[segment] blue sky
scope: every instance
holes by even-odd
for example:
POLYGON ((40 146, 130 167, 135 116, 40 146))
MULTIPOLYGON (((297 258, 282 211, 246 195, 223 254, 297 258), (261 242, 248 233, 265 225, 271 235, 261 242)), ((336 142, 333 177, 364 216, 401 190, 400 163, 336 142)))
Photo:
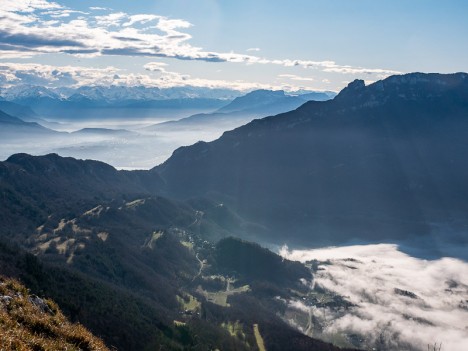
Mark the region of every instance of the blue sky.
POLYGON ((242 89, 265 88, 338 90, 356 77, 371 82, 393 74, 417 71, 430 72, 447 72, 468 71, 468 20, 468 2, 464 0, 443 1, 421 0, 388 1, 370 0, 301 0, 279 1, 253 0, 223 1, 207 0, 124 1, 118 0, 83 1, 59 0, 0 0, 0 84, 5 86, 21 84, 42 84, 48 86, 76 86, 82 84, 172 86, 186 85, 242 89))

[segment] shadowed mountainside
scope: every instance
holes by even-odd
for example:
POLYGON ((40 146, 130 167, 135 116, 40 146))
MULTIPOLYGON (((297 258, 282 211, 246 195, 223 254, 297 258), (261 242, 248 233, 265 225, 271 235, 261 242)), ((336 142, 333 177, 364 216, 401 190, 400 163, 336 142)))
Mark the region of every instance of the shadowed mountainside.
POLYGON ((168 194, 184 197, 207 195, 227 203, 244 217, 267 224, 271 232, 269 240, 301 243, 318 242, 330 244, 342 243, 352 239, 376 241, 381 240, 403 240, 418 235, 465 230, 467 224, 468 168, 467 156, 468 124, 468 74, 462 73, 448 75, 415 73, 399 76, 394 76, 367 86, 361 80, 354 81, 333 100, 322 102, 309 102, 294 111, 255 121, 226 133, 218 140, 208 143, 200 142, 192 146, 180 148, 163 164, 155 168, 164 180, 168 194))
MULTIPOLYGON (((46 128, 35 122, 26 122, 19 118, 10 115, 0 110, 0 137, 5 138, 9 138, 21 136, 22 137, 26 137, 32 134, 44 137, 45 136, 57 135, 59 133, 50 129, 46 128)), ((16 110, 13 107, 12 110, 16 110)))
POLYGON ((212 113, 197 114, 180 120, 161 123, 145 128, 147 130, 178 130, 191 129, 195 128, 200 129, 212 128, 224 130, 228 130, 249 122, 256 118, 260 118, 293 110, 310 100, 321 101, 329 100, 334 95, 331 93, 324 93, 316 92, 299 95, 288 95, 283 91, 259 90, 255 90, 243 96, 235 98, 232 102, 212 113))
POLYGON ((76 210, 77 206, 84 210, 83 205, 98 200, 109 200, 127 194, 145 194, 154 193, 155 189, 161 187, 160 177, 153 172, 133 171, 135 172, 118 171, 111 166, 98 161, 84 161, 71 158, 63 158, 55 154, 35 157, 25 154, 17 154, 0 163, 0 190, 2 194, 0 200, 3 210, 0 216, 2 223, 9 223, 6 227, 15 226, 22 229, 30 222, 37 226, 52 212, 64 213, 76 210))
POLYGON ((17 154, 0 164, 0 198, 2 210, 0 221, 0 274, 21 279, 36 294, 54 299, 70 320, 80 322, 105 341, 107 345, 123 350, 142 350, 159 348, 163 350, 203 350, 216 348, 226 350, 255 350, 254 325, 258 325, 268 350, 285 349, 291 344, 295 350, 340 350, 335 347, 304 335, 287 324, 281 315, 285 305, 274 301, 277 294, 290 298, 307 289, 298 278, 310 279, 310 272, 301 264, 290 262, 256 245, 227 241, 232 247, 217 247, 213 244, 221 238, 245 231, 246 222, 227 208, 207 199, 193 199, 184 203, 153 195, 160 184, 154 183, 158 176, 152 172, 120 172, 101 162, 63 158, 53 154, 39 157, 17 154), (230 249, 253 257, 247 264, 260 267, 256 275, 245 275, 246 263, 220 261, 219 257, 229 257, 230 249), (275 270, 290 280, 266 282, 268 275, 264 268, 272 263, 275 270), (232 290, 218 283, 225 281, 243 285, 232 290), (229 332, 235 326, 237 333, 229 332))

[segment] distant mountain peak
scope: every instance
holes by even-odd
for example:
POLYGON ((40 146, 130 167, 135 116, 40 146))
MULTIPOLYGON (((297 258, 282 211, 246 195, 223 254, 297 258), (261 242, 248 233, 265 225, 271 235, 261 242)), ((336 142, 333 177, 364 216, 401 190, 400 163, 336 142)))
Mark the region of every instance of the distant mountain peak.
POLYGON ((366 87, 364 80, 359 79, 355 79, 355 80, 351 82, 337 95, 337 99, 342 99, 347 97, 351 97, 355 96, 364 90, 366 87))
POLYGON ((272 90, 261 89, 250 92, 243 96, 235 98, 234 100, 224 107, 218 110, 218 112, 225 113, 239 111, 244 111, 261 108, 270 105, 287 102, 294 102, 292 101, 299 103, 293 108, 295 108, 304 102, 304 101, 295 97, 287 95, 283 90, 272 90))
POLYGON ((249 92, 243 97, 252 96, 262 96, 266 95, 281 96, 285 96, 285 92, 282 90, 271 90, 263 89, 260 89, 249 92))
POLYGON ((359 79, 355 79, 355 80, 348 84, 347 88, 345 89, 355 90, 359 90, 365 87, 366 86, 364 80, 359 79))
POLYGON ((456 90, 455 96, 463 97, 467 98, 467 89, 461 89, 468 84, 467 73, 442 74, 432 73, 421 73, 417 72, 400 75, 394 75, 366 86, 364 81, 358 79, 353 81, 337 95, 336 100, 342 103, 346 103, 348 107, 352 106, 371 105, 380 105, 392 100, 410 100, 415 101, 430 98, 440 97, 446 95, 450 95, 456 90))

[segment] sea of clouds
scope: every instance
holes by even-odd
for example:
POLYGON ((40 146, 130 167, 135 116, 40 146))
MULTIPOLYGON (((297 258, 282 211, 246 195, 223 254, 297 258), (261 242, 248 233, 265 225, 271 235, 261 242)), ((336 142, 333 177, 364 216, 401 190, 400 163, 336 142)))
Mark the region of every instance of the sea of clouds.
POLYGON ((290 308, 309 312, 322 322, 324 336, 338 334, 359 335, 362 341, 361 347, 378 350, 429 350, 433 350, 435 344, 443 351, 459 351, 468 350, 468 263, 461 260, 447 257, 434 260, 427 260, 412 257, 398 250, 398 246, 391 244, 380 244, 376 245, 360 245, 309 250, 289 250, 284 246, 279 253, 287 259, 304 262, 312 260, 320 261, 319 268, 315 274, 312 286, 320 286, 338 295, 342 296, 354 306, 345 311, 326 307, 309 306, 304 300, 289 301, 290 308))
POLYGON ((29 135, 25 139, 24 134, 18 136, 13 133, 0 137, 0 161, 6 160, 11 155, 17 153, 26 153, 34 155, 42 155, 50 153, 56 153, 64 157, 72 157, 80 159, 90 159, 102 161, 111 165, 118 169, 150 169, 162 163, 171 156, 174 150, 182 146, 191 145, 199 141, 211 141, 220 137, 225 129, 214 127, 207 127, 202 130, 198 126, 177 130, 160 130, 156 129, 147 132, 144 128, 158 122, 148 123, 148 120, 127 122, 118 120, 107 120, 102 122, 94 121, 86 121, 86 123, 62 123, 54 129, 63 132, 55 136, 29 135), (86 128, 106 128, 122 130, 123 134, 116 134, 108 133, 104 130, 86 134, 68 134, 86 127, 86 128))

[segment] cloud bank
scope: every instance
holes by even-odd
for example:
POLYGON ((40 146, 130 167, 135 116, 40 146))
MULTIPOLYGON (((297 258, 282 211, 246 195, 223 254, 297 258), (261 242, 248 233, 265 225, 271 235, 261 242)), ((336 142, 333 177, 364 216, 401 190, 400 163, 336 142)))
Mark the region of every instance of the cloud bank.
MULTIPOLYGON (((58 3, 45 0, 2 0, 0 11, 0 57, 5 58, 19 58, 32 57, 43 54, 67 54, 84 57, 93 57, 106 55, 127 56, 137 56, 153 58, 169 58, 181 60, 192 60, 210 62, 227 62, 248 64, 277 65, 285 67, 298 67, 315 69, 326 72, 349 74, 374 74, 379 77, 400 73, 392 70, 356 67, 338 64, 330 60, 322 61, 283 59, 272 59, 232 52, 228 53, 208 51, 190 44, 192 37, 187 31, 193 24, 183 19, 174 19, 153 14, 130 14, 123 12, 116 12, 106 8, 91 7, 89 12, 77 11, 63 6, 58 3)), ((258 52, 259 48, 250 48, 249 52, 258 52)))
POLYGON ((323 335, 345 334, 350 335, 359 335, 362 339, 360 347, 390 350, 427 350, 428 344, 441 343, 443 350, 461 350, 468 349, 468 263, 452 258, 444 258, 432 261, 417 259, 400 252, 395 245, 381 244, 310 250, 298 250, 288 251, 286 247, 281 250, 281 254, 289 259, 305 262, 314 259, 323 262, 315 275, 315 284, 343 297, 355 306, 346 311, 330 307, 319 307, 309 306, 302 301, 290 301, 290 308, 310 312, 324 325, 323 335))
POLYGON ((165 88, 187 86, 217 89, 229 89, 241 91, 247 91, 257 89, 271 89, 276 90, 281 89, 291 91, 297 90, 295 86, 288 84, 264 84, 239 80, 205 79, 167 70, 167 64, 160 62, 150 62, 144 65, 147 74, 130 73, 123 69, 112 66, 102 68, 75 66, 57 66, 29 63, 0 62, 0 84, 5 88, 24 85, 38 85, 52 88, 63 87, 98 86, 139 86, 165 88))

